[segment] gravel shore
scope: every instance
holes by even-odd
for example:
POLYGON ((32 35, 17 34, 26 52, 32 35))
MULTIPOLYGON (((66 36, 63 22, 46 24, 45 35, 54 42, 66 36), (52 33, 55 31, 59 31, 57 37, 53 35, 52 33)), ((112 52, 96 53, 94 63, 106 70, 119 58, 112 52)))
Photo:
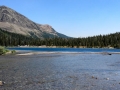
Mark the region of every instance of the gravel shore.
POLYGON ((93 54, 67 53, 38 53, 30 53, 26 52, 28 53, 19 53, 16 55, 6 55, 0 56, 0 81, 4 82, 4 84, 0 86, 0 90, 119 90, 120 88, 120 54, 105 55, 101 54, 97 54, 91 53, 93 54))

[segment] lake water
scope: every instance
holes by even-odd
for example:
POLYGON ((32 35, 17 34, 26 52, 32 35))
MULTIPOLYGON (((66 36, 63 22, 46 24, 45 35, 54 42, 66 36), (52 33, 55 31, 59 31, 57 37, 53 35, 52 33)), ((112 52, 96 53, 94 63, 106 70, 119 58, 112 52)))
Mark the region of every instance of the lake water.
POLYGON ((16 47, 12 48, 8 48, 8 49, 13 50, 26 51, 30 51, 43 52, 120 52, 120 49, 102 49, 94 48, 96 49, 90 48, 28 48, 24 47, 26 48, 20 47, 22 48, 18 47, 14 48, 16 47))
MULTIPOLYGON (((0 82, 1 80, 7 83, 4 84, 6 85, 0 86, 0 90, 120 90, 120 54, 117 54, 113 53, 112 55, 100 54, 90 53, 92 54, 82 53, 46 53, 48 54, 41 53, 43 54, 25 55, 16 55, 18 54, 12 55, 6 55, 0 56, 0 82)), ((24 51, 25 50, 31 51, 48 52, 76 52, 119 52, 119 49, 82 49, 62 48, 9 48, 11 49, 24 51)))

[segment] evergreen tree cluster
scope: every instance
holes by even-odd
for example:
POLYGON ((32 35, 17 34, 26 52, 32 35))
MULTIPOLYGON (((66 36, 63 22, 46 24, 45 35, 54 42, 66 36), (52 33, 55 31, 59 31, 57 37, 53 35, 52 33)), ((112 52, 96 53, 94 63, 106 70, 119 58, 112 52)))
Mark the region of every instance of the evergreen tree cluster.
POLYGON ((43 39, 30 37, 18 34, 8 32, 1 29, 0 30, 0 45, 3 46, 14 46, 23 45, 38 46, 44 45, 49 46, 60 46, 65 47, 63 46, 70 47, 76 47, 80 48, 78 47, 93 48, 93 47, 98 48, 109 47, 120 48, 120 32, 114 33, 115 34, 104 35, 100 35, 91 37, 81 38, 60 38, 56 37, 52 38, 47 38, 43 39))

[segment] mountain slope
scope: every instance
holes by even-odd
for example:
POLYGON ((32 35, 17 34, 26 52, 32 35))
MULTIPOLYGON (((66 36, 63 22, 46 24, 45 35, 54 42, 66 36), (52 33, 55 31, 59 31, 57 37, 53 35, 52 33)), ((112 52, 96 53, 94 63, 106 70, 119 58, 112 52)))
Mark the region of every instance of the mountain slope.
POLYGON ((44 38, 49 37, 47 38, 56 37, 62 37, 66 38, 68 37, 62 34, 60 34, 56 31, 49 25, 46 25, 38 24, 30 20, 26 17, 13 10, 12 9, 5 6, 0 6, 0 28, 9 32, 11 32, 21 34, 23 35, 36 37, 40 38, 44 38))

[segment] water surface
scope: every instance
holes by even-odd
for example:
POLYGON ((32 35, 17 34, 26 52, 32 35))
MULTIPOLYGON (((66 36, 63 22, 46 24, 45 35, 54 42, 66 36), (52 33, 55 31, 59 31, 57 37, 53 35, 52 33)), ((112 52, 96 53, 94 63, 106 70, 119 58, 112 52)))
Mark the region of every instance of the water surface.
POLYGON ((72 54, 53 53, 55 54, 39 54, 22 56, 16 55, 12 55, 0 56, 0 78, 1 80, 6 82, 6 84, 5 85, 0 87, 0 90, 119 90, 120 86, 120 54, 105 55, 101 54, 76 54, 70 53, 72 54))
POLYGON ((31 47, 11 47, 13 48, 9 48, 7 49, 14 50, 25 51, 29 51, 42 52, 78 52, 76 53, 81 52, 120 52, 120 49, 112 49, 98 48, 39 48, 33 47, 35 48, 31 47))

